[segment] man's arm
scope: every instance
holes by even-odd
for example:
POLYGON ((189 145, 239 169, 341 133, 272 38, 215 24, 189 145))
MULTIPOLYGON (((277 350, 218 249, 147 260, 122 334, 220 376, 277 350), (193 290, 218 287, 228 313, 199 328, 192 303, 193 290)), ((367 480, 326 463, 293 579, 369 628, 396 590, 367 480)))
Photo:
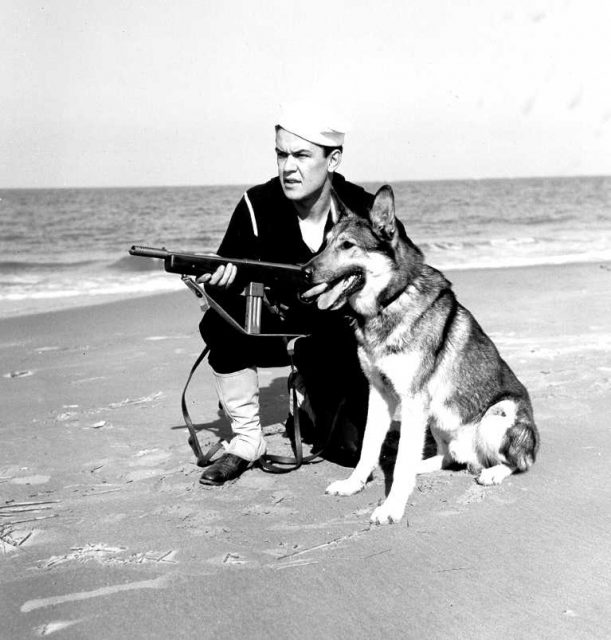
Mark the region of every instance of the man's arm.
MULTIPOLYGON (((249 210, 244 197, 242 197, 235 208, 217 253, 221 256, 236 258, 244 258, 257 259, 256 253, 257 239, 254 232, 249 210)), ((197 278, 197 283, 206 284, 223 289, 229 289, 235 282, 238 275, 238 269, 232 262, 225 265, 220 265, 213 272, 203 274, 197 278)))

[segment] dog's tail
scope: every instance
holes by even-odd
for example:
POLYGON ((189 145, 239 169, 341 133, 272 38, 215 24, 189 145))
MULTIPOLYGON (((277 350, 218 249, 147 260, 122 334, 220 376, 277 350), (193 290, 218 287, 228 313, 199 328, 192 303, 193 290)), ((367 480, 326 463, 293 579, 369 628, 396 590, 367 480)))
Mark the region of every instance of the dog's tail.
POLYGON ((535 462, 539 447, 539 434, 532 416, 532 412, 529 407, 522 407, 518 412, 514 424, 507 429, 503 441, 501 445, 500 452, 506 457, 507 463, 521 471, 526 471, 535 462))

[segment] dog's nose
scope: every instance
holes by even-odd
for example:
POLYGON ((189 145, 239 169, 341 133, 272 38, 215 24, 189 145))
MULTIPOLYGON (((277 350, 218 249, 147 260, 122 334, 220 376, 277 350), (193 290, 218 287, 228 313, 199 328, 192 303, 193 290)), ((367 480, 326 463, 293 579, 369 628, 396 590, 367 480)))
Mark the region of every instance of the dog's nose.
POLYGON ((310 280, 312 276, 312 271, 313 273, 312 267, 308 264, 302 266, 302 272, 307 280, 310 280))

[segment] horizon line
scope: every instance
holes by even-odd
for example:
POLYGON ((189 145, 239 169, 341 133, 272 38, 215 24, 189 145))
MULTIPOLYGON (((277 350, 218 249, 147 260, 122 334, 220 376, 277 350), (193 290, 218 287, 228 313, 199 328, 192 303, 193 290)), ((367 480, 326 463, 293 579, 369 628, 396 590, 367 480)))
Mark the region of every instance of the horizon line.
MULTIPOLYGON (((404 183, 465 182, 479 182, 505 180, 533 180, 556 179, 601 178, 610 178, 611 174, 583 174, 532 175, 510 176, 498 176, 451 178, 429 178, 388 180, 390 179, 368 179, 364 180, 354 179, 350 181, 359 184, 373 184, 377 183, 388 184, 404 183)), ((244 182, 237 182, 231 183, 220 182, 215 183, 150 184, 111 185, 49 186, 0 186, 0 191, 50 190, 107 189, 153 189, 176 188, 225 187, 242 187, 256 183, 244 182)))

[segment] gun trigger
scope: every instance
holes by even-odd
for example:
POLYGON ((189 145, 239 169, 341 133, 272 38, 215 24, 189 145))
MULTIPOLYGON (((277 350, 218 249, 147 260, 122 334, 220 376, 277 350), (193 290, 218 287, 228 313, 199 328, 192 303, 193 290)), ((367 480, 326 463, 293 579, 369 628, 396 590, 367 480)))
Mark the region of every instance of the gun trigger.
POLYGON ((191 278, 186 275, 181 275, 181 279, 186 286, 199 298, 204 298, 204 292, 203 288, 199 285, 191 278))

